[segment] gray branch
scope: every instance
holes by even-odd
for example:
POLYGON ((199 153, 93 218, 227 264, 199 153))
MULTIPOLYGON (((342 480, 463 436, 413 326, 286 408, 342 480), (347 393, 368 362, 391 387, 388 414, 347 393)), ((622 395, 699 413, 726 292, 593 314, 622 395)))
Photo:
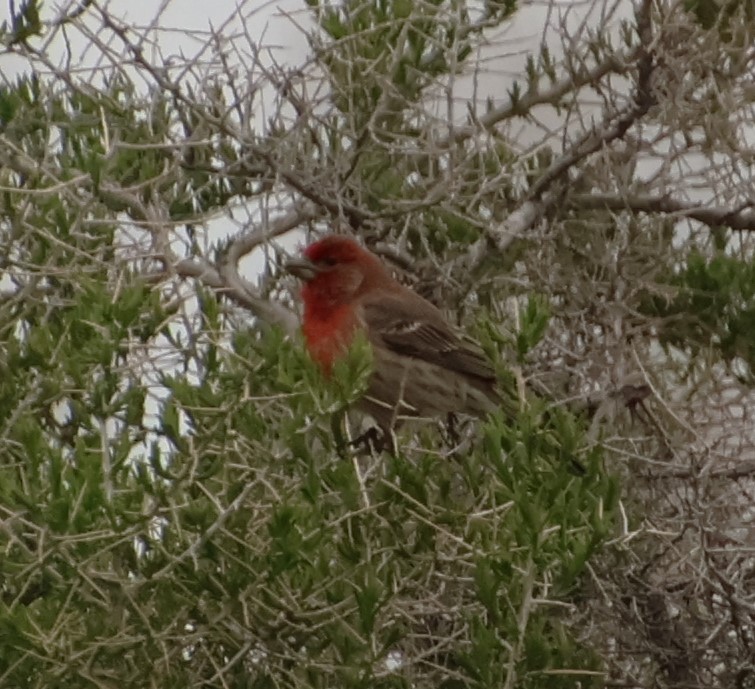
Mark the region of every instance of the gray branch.
POLYGON ((511 100, 507 104, 489 111, 475 119, 475 124, 455 129, 452 136, 438 143, 441 148, 447 147, 452 143, 459 143, 473 137, 482 129, 489 129, 501 122, 516 116, 525 116, 533 107, 545 104, 557 105, 561 99, 585 86, 597 83, 609 73, 625 74, 642 55, 641 47, 636 47, 629 51, 611 55, 591 69, 572 74, 554 83, 550 88, 542 90, 531 90, 515 101, 511 100))
POLYGON ((725 227, 739 231, 755 231, 755 203, 748 203, 745 207, 733 208, 718 206, 706 206, 676 199, 666 196, 656 196, 648 194, 631 194, 604 193, 600 194, 577 194, 568 199, 569 207, 579 210, 591 210, 630 211, 638 213, 657 214, 665 214, 695 220, 711 227, 725 227))

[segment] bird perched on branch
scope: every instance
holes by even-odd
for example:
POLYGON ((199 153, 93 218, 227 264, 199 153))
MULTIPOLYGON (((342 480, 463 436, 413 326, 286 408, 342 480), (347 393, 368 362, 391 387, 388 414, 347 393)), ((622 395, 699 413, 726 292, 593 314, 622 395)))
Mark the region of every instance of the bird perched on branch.
POLYGON ((445 417, 459 413, 480 417, 497 408, 501 400, 497 390, 494 370, 480 348, 458 334, 449 324, 439 309, 392 277, 386 265, 376 256, 348 237, 332 235, 313 243, 304 250, 302 257, 290 260, 286 266, 287 270, 305 282, 302 291, 304 309, 302 329, 309 353, 327 375, 338 358, 344 356, 357 333, 363 331, 372 348, 374 368, 364 396, 359 402, 359 408, 372 416, 383 432, 383 439, 389 439, 394 428, 406 417, 445 417))

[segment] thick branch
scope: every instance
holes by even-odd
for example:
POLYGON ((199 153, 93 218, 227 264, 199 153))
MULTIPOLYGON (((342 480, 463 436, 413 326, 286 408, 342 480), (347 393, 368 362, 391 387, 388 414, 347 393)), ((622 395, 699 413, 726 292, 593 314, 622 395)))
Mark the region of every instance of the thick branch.
POLYGON ((236 279, 229 281, 224 277, 209 263, 201 259, 182 259, 172 266, 172 272, 181 277, 198 279, 201 283, 246 309, 266 324, 279 326, 290 335, 298 330, 298 319, 296 315, 280 303, 272 301, 258 295, 254 286, 236 274, 236 279))
POLYGON ((485 235, 474 243, 463 257, 462 262, 466 271, 473 272, 480 266, 492 247, 502 255, 509 247, 513 241, 521 237, 543 218, 555 199, 555 194, 545 194, 542 199, 525 201, 500 224, 490 225, 486 230, 485 235))
POLYGON ((288 232, 318 216, 314 205, 304 202, 297 202, 283 215, 270 222, 245 233, 240 234, 233 238, 224 253, 224 259, 221 274, 225 271, 225 264, 236 266, 243 257, 265 242, 288 232))
POLYGON ((719 206, 705 206, 671 198, 667 196, 655 196, 648 194, 577 194, 568 198, 569 207, 579 210, 604 209, 612 211, 630 211, 640 213, 673 215, 698 221, 711 227, 727 227, 733 230, 744 231, 755 231, 755 209, 752 204, 735 209, 719 206))

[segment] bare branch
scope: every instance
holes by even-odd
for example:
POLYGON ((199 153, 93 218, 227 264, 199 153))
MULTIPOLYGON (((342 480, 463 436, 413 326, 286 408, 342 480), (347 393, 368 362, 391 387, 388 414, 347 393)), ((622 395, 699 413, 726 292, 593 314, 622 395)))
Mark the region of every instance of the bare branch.
POLYGON ((268 223, 264 223, 259 227, 251 231, 240 234, 233 238, 224 253, 224 258, 220 271, 222 275, 237 266, 239 260, 265 242, 282 235, 317 217, 317 210, 312 204, 299 202, 294 204, 285 214, 268 223))
MULTIPOLYGON (((219 271, 209 263, 201 259, 182 259, 172 266, 172 271, 179 276, 186 278, 196 278, 205 286, 210 288, 248 310, 265 324, 280 326, 287 334, 292 334, 298 330, 299 321, 297 316, 282 304, 263 297, 259 295, 254 285, 240 277, 237 272, 232 276, 221 275, 219 271)), ((150 280, 163 279, 168 276, 168 272, 150 275, 150 280)))
POLYGON ((439 141, 437 145, 445 149, 453 143, 459 143, 473 137, 482 129, 490 129, 501 122, 513 117, 524 116, 535 106, 547 104, 557 106, 563 97, 571 96, 583 87, 597 83, 609 73, 625 74, 632 68, 642 53, 641 47, 637 47, 629 51, 608 55, 605 59, 593 67, 567 76, 553 84, 549 89, 529 91, 516 101, 489 111, 475 119, 476 126, 460 127, 454 130, 452 137, 439 141))
POLYGON ((593 194, 576 194, 568 197, 568 207, 577 210, 604 209, 614 211, 629 211, 639 213, 672 215, 683 218, 693 219, 711 227, 725 227, 739 231, 755 231, 755 210, 752 204, 738 208, 728 208, 720 206, 706 206, 664 196, 657 196, 649 194, 640 194, 597 193, 593 194))
POLYGON ((550 196, 545 199, 526 201, 507 217, 505 221, 498 225, 491 225, 487 230, 484 238, 477 240, 466 253, 462 261, 467 270, 473 271, 481 265, 491 247, 503 254, 515 240, 521 238, 544 217, 552 198, 550 196))

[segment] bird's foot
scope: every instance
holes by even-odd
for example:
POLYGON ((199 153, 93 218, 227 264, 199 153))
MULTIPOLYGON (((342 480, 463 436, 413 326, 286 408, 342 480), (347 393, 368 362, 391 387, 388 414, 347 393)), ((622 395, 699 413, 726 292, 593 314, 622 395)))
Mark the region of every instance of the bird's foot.
POLYGON ((369 454, 379 454, 384 450, 392 450, 394 445, 392 434, 376 426, 371 426, 361 435, 350 442, 348 447, 354 447, 363 452, 369 454))
POLYGON ((355 439, 349 442, 349 446, 357 448, 365 453, 374 454, 379 454, 385 450, 395 454, 395 438, 392 432, 373 426, 355 439))
POLYGON ((451 412, 447 413, 446 426, 446 433, 449 445, 453 447, 458 445, 461 438, 458 426, 458 419, 455 413, 451 412))

